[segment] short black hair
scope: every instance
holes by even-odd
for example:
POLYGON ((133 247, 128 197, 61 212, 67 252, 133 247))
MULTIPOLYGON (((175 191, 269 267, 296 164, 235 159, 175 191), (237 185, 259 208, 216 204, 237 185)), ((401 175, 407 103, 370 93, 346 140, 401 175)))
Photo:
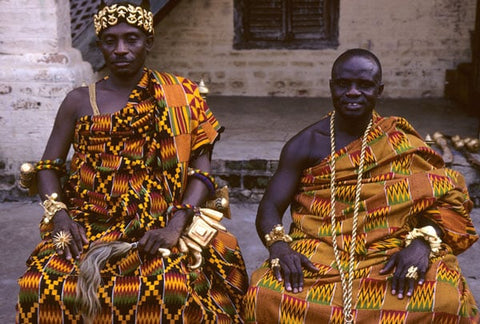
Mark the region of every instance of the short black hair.
POLYGON ((331 76, 333 79, 334 72, 337 66, 341 63, 352 57, 357 56, 363 57, 372 60, 376 64, 378 68, 379 80, 380 82, 382 79, 382 67, 380 61, 377 56, 370 51, 362 48, 355 48, 344 51, 340 56, 339 55, 333 64, 331 72, 331 76))

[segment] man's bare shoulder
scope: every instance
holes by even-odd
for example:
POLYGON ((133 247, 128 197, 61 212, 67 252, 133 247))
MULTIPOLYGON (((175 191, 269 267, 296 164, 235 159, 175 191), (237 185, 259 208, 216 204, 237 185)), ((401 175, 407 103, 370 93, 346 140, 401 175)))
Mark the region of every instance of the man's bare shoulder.
POLYGON ((88 87, 83 86, 74 89, 69 92, 66 96, 60 108, 65 110, 69 113, 73 114, 77 118, 84 115, 91 114, 92 110, 90 102, 88 87))
POLYGON ((83 86, 75 88, 74 89, 67 93, 65 100, 79 100, 81 101, 87 99, 88 101, 89 97, 89 91, 87 86, 83 86))
POLYGON ((295 135, 286 143, 282 151, 281 159, 286 160, 293 161, 297 164, 304 166, 310 165, 315 162, 324 158, 329 154, 330 141, 329 140, 329 119, 325 118, 305 128, 295 135))
POLYGON ((329 137, 329 119, 324 118, 308 126, 299 132, 290 139, 289 142, 300 142, 304 143, 307 141, 314 139, 319 136, 321 137, 325 136, 329 137))

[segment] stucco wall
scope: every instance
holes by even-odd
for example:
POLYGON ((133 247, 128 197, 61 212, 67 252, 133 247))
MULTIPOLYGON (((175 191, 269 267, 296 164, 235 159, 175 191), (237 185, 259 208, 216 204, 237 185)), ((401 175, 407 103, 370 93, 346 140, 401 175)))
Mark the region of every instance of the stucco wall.
POLYGON ((445 70, 455 68, 459 62, 470 61, 470 30, 474 29, 476 0, 340 0, 339 45, 338 49, 316 50, 234 50, 232 46, 234 34, 233 19, 233 0, 182 0, 156 28, 156 44, 149 60, 150 66, 196 79, 204 78, 213 93, 223 95, 274 96, 328 96, 328 81, 331 64, 338 54, 348 48, 361 47, 373 50, 383 62, 386 87, 384 95, 388 97, 420 97, 424 96, 441 97, 444 90, 445 70))
POLYGON ((90 65, 82 60, 81 53, 71 47, 69 11, 68 1, 42 0, 0 0, 0 71, 0 188, 4 185, 2 175, 6 173, 18 172, 18 167, 21 162, 39 160, 45 147, 58 107, 65 96, 71 89, 91 80, 93 75, 90 65))

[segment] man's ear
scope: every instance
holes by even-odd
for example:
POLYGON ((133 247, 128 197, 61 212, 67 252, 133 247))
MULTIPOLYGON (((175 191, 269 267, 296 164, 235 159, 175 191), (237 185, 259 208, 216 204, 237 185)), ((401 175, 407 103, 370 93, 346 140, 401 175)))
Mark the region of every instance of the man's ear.
POLYGON ((384 84, 382 83, 381 82, 378 88, 378 96, 380 96, 383 92, 384 88, 384 84))
POLYGON ((152 35, 148 35, 146 38, 145 45, 147 52, 151 52, 150 51, 153 47, 154 40, 154 36, 152 35))

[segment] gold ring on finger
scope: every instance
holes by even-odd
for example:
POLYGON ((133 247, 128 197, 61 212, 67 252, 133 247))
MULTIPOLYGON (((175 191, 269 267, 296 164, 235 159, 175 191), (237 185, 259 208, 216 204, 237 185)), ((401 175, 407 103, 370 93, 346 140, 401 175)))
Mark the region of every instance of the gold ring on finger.
POLYGON ((274 258, 270 260, 270 266, 272 270, 275 268, 280 267, 280 262, 279 258, 274 258))
POLYGON ((411 279, 417 280, 418 278, 418 267, 414 266, 410 266, 408 269, 407 273, 405 277, 411 279))
POLYGON ((59 231, 53 236, 52 241, 56 249, 64 249, 71 244, 72 240, 72 237, 70 233, 68 232, 63 231, 59 231))

